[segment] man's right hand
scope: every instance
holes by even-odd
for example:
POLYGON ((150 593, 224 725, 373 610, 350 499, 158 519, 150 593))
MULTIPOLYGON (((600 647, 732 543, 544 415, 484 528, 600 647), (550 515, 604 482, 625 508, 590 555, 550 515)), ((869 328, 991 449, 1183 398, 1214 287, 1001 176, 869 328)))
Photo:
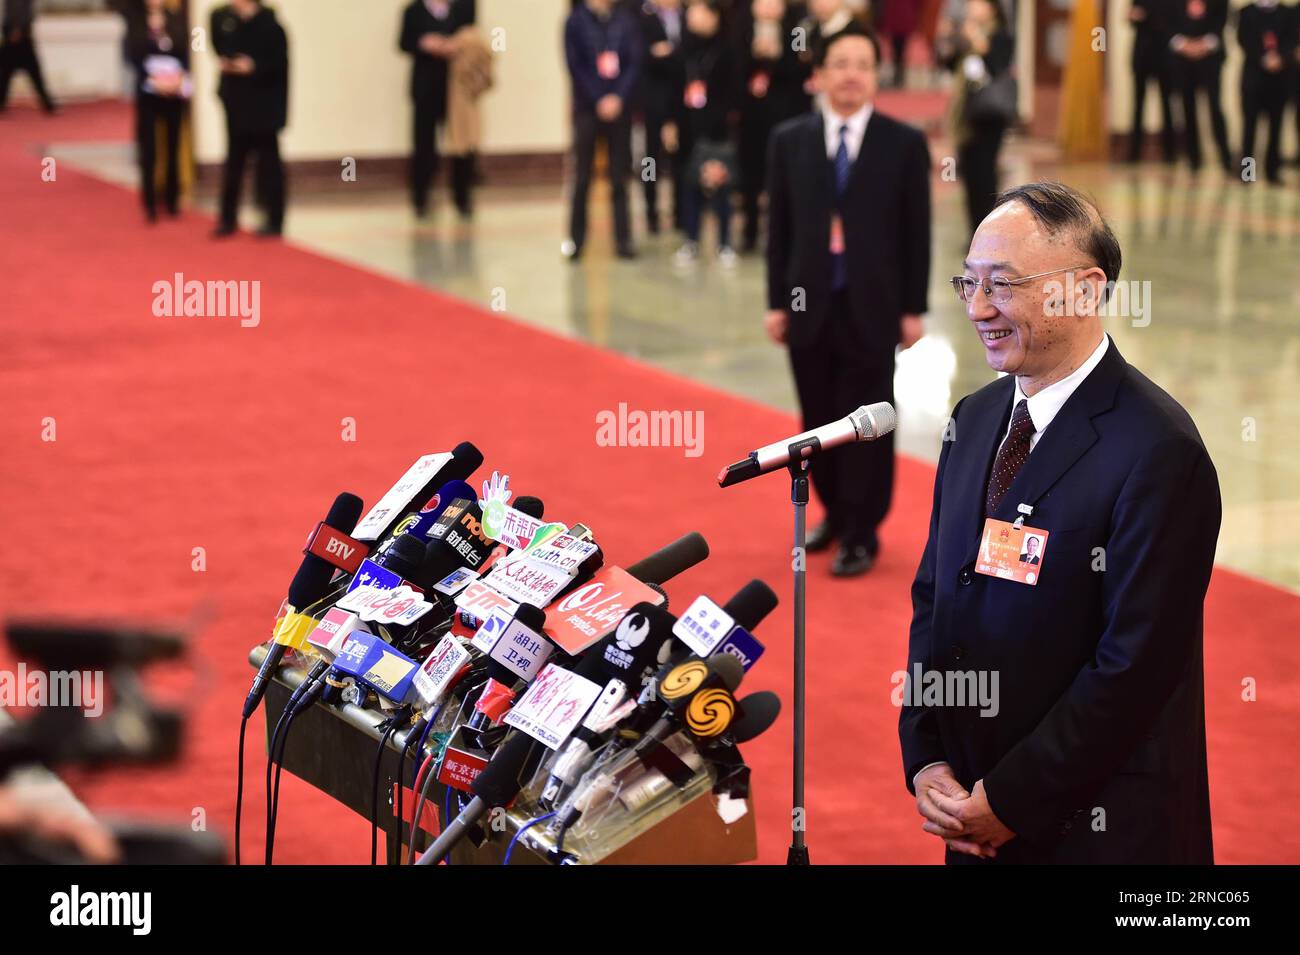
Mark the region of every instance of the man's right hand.
POLYGON ((918 813, 927 821, 922 825, 923 830, 942 838, 947 846, 956 851, 980 857, 991 857, 996 854, 995 850, 962 838, 963 823, 944 811, 934 802, 932 790, 953 799, 966 799, 971 796, 958 781, 948 763, 938 763, 923 770, 917 774, 914 783, 918 813))
POLYGON ((596 104, 596 112, 601 121, 612 122, 618 119, 622 111, 622 100, 618 95, 611 93, 601 97, 596 104))
POLYGON ((789 313, 781 308, 767 311, 764 318, 765 329, 770 339, 777 344, 785 344, 787 339, 789 320, 789 313))

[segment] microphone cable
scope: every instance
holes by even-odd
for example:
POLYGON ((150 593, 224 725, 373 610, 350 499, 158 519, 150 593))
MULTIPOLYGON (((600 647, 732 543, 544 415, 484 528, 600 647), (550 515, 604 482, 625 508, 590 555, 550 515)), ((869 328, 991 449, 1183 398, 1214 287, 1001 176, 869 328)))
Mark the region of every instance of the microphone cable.
POLYGON ((528 829, 537 824, 545 821, 555 816, 555 812, 553 811, 541 816, 533 819, 520 828, 518 832, 513 836, 508 846, 502 862, 503 867, 509 865, 512 853, 516 845, 520 839, 528 829))
POLYGON ((374 762, 372 780, 371 827, 371 866, 377 866, 377 847, 379 784, 383 757, 390 739, 397 729, 398 722, 395 717, 381 735, 374 762))
POLYGON ((235 814, 234 859, 236 867, 241 864, 240 844, 241 838, 242 801, 244 784, 244 767, 245 739, 248 717, 241 717, 238 747, 237 788, 235 814))

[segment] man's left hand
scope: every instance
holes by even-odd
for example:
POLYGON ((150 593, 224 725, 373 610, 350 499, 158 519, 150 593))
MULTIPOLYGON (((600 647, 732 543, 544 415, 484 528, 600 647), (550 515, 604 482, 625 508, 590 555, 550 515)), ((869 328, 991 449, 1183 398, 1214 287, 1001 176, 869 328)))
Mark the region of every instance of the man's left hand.
POLYGON ((902 316, 900 328, 900 344, 903 349, 911 347, 923 336, 924 330, 921 316, 916 314, 906 314, 902 316))
POLYGON ((984 789, 983 780, 978 780, 967 799, 954 799, 937 792, 933 796, 935 804, 945 812, 961 821, 963 825, 962 834, 963 840, 995 849, 1015 837, 1015 833, 1002 823, 993 812, 984 789))

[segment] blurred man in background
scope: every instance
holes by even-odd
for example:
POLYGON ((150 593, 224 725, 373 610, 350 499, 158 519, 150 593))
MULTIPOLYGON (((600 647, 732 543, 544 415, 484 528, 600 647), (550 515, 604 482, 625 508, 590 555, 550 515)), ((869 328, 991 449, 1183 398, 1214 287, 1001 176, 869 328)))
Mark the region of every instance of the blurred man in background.
POLYGON ((258 234, 270 237, 281 235, 285 208, 285 173, 279 150, 278 133, 287 124, 288 76, 287 38, 274 13, 258 0, 233 0, 229 5, 218 7, 212 12, 210 33, 214 50, 219 58, 221 77, 218 94, 225 108, 228 150, 223 173, 219 222, 213 234, 218 238, 235 233, 245 164, 250 153, 257 154, 256 175, 258 200, 265 212, 265 222, 258 234))
MULTIPOLYGON (((472 0, 412 0, 404 12, 399 44, 401 50, 412 56, 410 94, 413 104, 413 150, 410 171, 412 205, 418 217, 427 216, 429 190, 438 168, 437 126, 445 121, 448 114, 449 62, 456 54, 458 45, 453 35, 463 27, 473 23, 472 0)), ((469 217, 473 160, 469 155, 454 157, 451 162, 451 187, 455 204, 462 217, 469 217)))
POLYGON ((1277 0, 1258 0, 1240 9, 1237 34, 1244 56, 1241 79, 1242 137, 1242 157, 1257 158, 1254 151, 1258 122, 1262 115, 1267 119, 1267 138, 1264 168, 1267 182, 1280 184, 1281 154, 1281 138, 1283 115, 1292 84, 1293 56, 1299 24, 1293 27, 1292 22, 1296 17, 1295 9, 1288 10, 1281 7, 1277 0))
POLYGON ((40 64, 32 37, 35 15, 35 0, 3 0, 3 17, 0 21, 0 111, 6 107, 11 79, 15 71, 22 70, 27 73, 45 112, 51 114, 56 111, 56 106, 46 89, 40 64))
MULTIPOLYGON (((930 158, 923 133, 881 114, 872 106, 878 87, 879 49, 874 37, 861 26, 843 30, 823 45, 817 79, 823 101, 819 109, 779 126, 773 133, 769 160, 768 303, 765 326, 771 340, 787 345, 806 430, 844 418, 863 404, 893 400, 894 349, 911 345, 922 336, 922 315, 927 309, 931 231, 930 158)), ((894 473, 893 436, 845 445, 813 458, 810 475, 828 516, 806 538, 809 552, 827 549, 836 538, 841 544, 830 571, 837 576, 861 575, 874 565, 880 546, 877 529, 890 508, 894 473)))
POLYGON ((1228 135, 1221 103, 1221 78, 1225 53, 1224 34, 1228 13, 1228 0, 1187 0, 1175 16, 1170 48, 1173 54, 1171 67, 1174 84, 1182 99, 1184 129, 1188 159, 1193 170, 1200 169, 1202 157, 1197 109, 1197 93, 1202 93, 1209 107, 1212 131, 1222 167, 1227 173, 1235 172, 1228 142, 1228 135))
POLYGON ((645 57, 637 98, 642 113, 645 138, 645 155, 655 162, 653 174, 643 176, 647 231, 653 235, 659 233, 658 185, 662 182, 670 182, 672 195, 672 220, 675 228, 680 228, 682 210, 680 165, 683 157, 680 148, 681 115, 683 104, 684 82, 682 46, 683 16, 681 0, 647 0, 638 12, 645 45, 645 57))
POLYGON ((579 260, 586 240, 588 199, 597 140, 607 143, 617 251, 618 258, 634 258, 626 182, 631 164, 631 118, 628 105, 641 73, 644 42, 639 25, 633 16, 615 5, 613 0, 585 0, 574 8, 565 24, 564 39, 566 59, 572 83, 573 130, 575 170, 570 221, 570 238, 564 249, 571 260, 579 260))
POLYGON ((1139 160, 1144 133, 1144 106, 1149 85, 1155 80, 1160 107, 1162 156, 1166 162, 1174 162, 1177 152, 1172 105, 1173 94, 1170 75, 1170 50, 1171 26, 1178 0, 1133 0, 1128 16, 1135 29, 1131 63, 1134 89, 1134 104, 1128 156, 1130 163, 1139 160))
POLYGON ((772 130, 782 122, 807 111, 810 106, 810 98, 803 88, 807 75, 794 48, 793 31, 804 15, 802 4, 788 4, 783 0, 752 0, 750 17, 741 33, 741 121, 739 157, 742 183, 744 220, 742 249, 747 252, 756 249, 759 229, 759 205, 765 186, 768 141, 772 130))

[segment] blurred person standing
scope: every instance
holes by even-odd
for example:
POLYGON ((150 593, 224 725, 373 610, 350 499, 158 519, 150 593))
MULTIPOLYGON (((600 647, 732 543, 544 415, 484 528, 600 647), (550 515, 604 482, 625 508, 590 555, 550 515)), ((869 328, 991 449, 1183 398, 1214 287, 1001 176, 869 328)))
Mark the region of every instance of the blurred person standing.
POLYGON ((1193 170, 1199 170, 1202 160, 1196 93, 1202 92, 1209 108, 1212 131, 1222 168, 1230 174, 1235 172, 1229 146, 1226 124, 1221 104, 1221 77, 1225 57, 1224 36, 1228 13, 1228 0, 1187 0, 1176 13, 1170 44, 1173 82, 1181 97, 1183 108, 1183 120, 1188 160, 1193 170))
POLYGON ((587 231, 587 206, 597 140, 607 143, 617 254, 619 258, 634 259, 626 182, 631 164, 631 119, 628 101, 637 84, 642 66, 643 39, 637 19, 610 0, 582 0, 567 18, 564 31, 565 55, 572 83, 575 175, 571 202, 570 237, 564 250, 572 262, 581 258, 587 231))
POLYGON ((993 0, 967 0, 960 26, 936 42, 940 59, 954 74, 954 94, 951 114, 957 151, 957 172, 963 183, 969 227, 972 233, 991 210, 998 191, 997 165, 1006 129, 1015 122, 1017 113, 1017 91, 1012 69, 1014 46, 1001 5, 993 0))
POLYGON ((279 150, 278 133, 287 123, 288 78, 287 38, 273 11, 263 6, 260 0, 236 0, 212 10, 210 35, 222 72, 218 93, 225 109, 228 150, 223 172, 219 222, 213 234, 217 239, 235 233, 243 174, 249 153, 256 153, 257 195, 267 217, 258 235, 274 238, 282 233, 285 204, 285 173, 279 150))
POLYGON ((893 88, 900 89, 905 86, 906 74, 906 50, 909 39, 917 30, 922 5, 921 0, 883 0, 883 8, 877 24, 880 34, 890 42, 892 57, 893 73, 891 78, 893 88))
POLYGON ((801 4, 788 4, 783 0, 752 0, 749 17, 741 32, 741 119, 739 156, 744 218, 742 249, 748 253, 757 247, 760 199, 765 189, 767 150, 771 131, 782 122, 807 111, 812 101, 804 89, 806 75, 793 44, 794 30, 805 14, 801 4))
MULTIPOLYGON (((459 42, 454 36, 464 27, 473 24, 475 11, 465 0, 413 0, 404 10, 398 48, 412 57, 410 92, 413 105, 412 158, 410 168, 411 199, 416 215, 423 218, 427 215, 430 186, 436 176, 440 159, 437 143, 437 127, 447 120, 449 96, 449 63, 456 56, 459 42)), ((451 163, 451 189, 458 212, 464 218, 471 214, 470 188, 473 172, 473 155, 464 154, 453 157, 451 163)))
POLYGON ((185 109, 192 92, 188 38, 185 21, 179 12, 168 8, 164 0, 135 0, 124 10, 127 27, 125 43, 127 58, 135 69, 136 142, 141 178, 141 195, 147 220, 153 223, 157 218, 157 190, 158 128, 163 130, 164 204, 171 217, 179 214, 180 169, 179 140, 185 109))
MULTIPOLYGON (((766 331, 773 341, 787 345, 806 430, 843 418, 863 404, 893 400, 895 348, 912 346, 921 336, 929 282, 931 232, 930 157, 922 132, 878 112, 872 104, 878 89, 879 46, 869 31, 857 26, 832 37, 822 48, 817 80, 823 92, 821 106, 808 114, 783 123, 772 134, 769 160, 766 331)), ((880 548, 878 529, 891 504, 894 472, 893 439, 847 444, 812 459, 811 476, 827 518, 807 535, 807 551, 817 552, 840 540, 831 574, 852 577, 873 567, 880 548)))
POLYGON ((47 90, 36 49, 33 40, 36 0, 3 0, 4 12, 0 24, 0 112, 6 108, 10 84, 13 74, 20 69, 27 73, 46 114, 53 114, 57 107, 47 90))
POLYGON ((1174 162, 1177 154, 1175 128, 1172 105, 1173 91, 1171 82, 1170 41, 1177 0, 1133 0, 1128 17, 1135 30, 1131 62, 1134 88, 1134 101, 1128 155, 1129 163, 1139 160, 1144 136, 1144 109, 1148 88, 1153 80, 1156 84, 1161 114, 1161 143, 1163 160, 1168 163, 1174 162))
POLYGON ((1254 148, 1258 122, 1262 114, 1267 120, 1267 140, 1264 167, 1267 182, 1280 185, 1282 121, 1287 100, 1293 84, 1295 32, 1291 22, 1294 11, 1284 10, 1276 0, 1256 0, 1239 10, 1237 34, 1244 56, 1241 78, 1242 154, 1243 158, 1255 158, 1254 148))
POLYGON ((736 256, 731 244, 732 197, 739 173, 731 117, 738 104, 738 74, 735 54, 722 29, 722 14, 719 0, 688 0, 686 11, 686 32, 683 42, 685 70, 683 142, 691 145, 685 164, 683 191, 683 222, 686 241, 677 254, 677 262, 682 265, 697 258, 704 205, 708 205, 717 221, 719 262, 727 268, 735 264, 736 256))
POLYGON ((682 226, 682 179, 679 168, 683 158, 679 141, 685 81, 682 48, 683 22, 682 0, 647 0, 638 12, 645 48, 645 57, 637 95, 637 102, 642 115, 645 138, 645 155, 654 161, 654 175, 643 176, 647 231, 653 235, 660 232, 659 183, 670 182, 672 197, 672 220, 676 229, 682 226))

